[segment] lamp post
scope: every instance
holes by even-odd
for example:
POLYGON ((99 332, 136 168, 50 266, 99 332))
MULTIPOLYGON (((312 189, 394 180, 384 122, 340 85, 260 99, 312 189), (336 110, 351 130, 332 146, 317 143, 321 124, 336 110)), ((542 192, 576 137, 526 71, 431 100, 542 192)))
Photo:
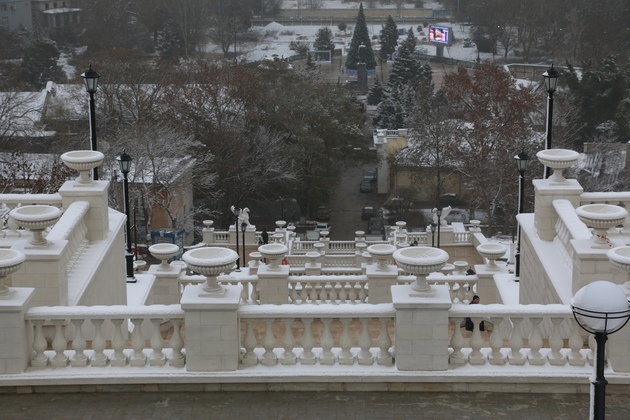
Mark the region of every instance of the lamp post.
MULTIPOLYGON (((545 150, 551 149, 552 145, 552 132, 553 110, 553 94, 556 90, 557 85, 560 74, 554 67, 552 62, 551 68, 542 75, 544 80, 545 88, 548 93, 547 104, 546 138, 546 143, 545 150)), ((551 168, 545 167, 544 179, 551 177, 551 168)))
MULTIPOLYGON (((97 91, 98 81, 100 76, 97 72, 93 70, 90 63, 89 69, 80 75, 83 78, 86 90, 89 95, 89 119, 90 129, 91 151, 97 151, 95 116, 95 105, 94 96, 97 91)), ((98 180, 98 168, 93 168, 93 180, 98 180)))
MULTIPOLYGON (((518 208, 518 213, 516 214, 521 214, 523 212, 524 204, 524 175, 528 165, 529 158, 527 154, 522 150, 519 154, 514 157, 516 162, 519 173, 519 185, 518 208)), ((517 245, 515 257, 515 275, 517 282, 520 275, 520 252, 521 232, 521 228, 517 221, 518 228, 517 235, 517 245)))
POLYGON ((245 236, 247 225, 245 222, 241 222, 242 240, 242 266, 245 267, 246 265, 246 259, 245 236))
POLYGON ((127 283, 134 283, 138 280, 134 277, 133 259, 133 255, 131 251, 131 228, 129 206, 128 176, 131 166, 132 158, 123 149, 123 152, 117 159, 119 163, 120 169, 123 174, 123 184, 124 206, 124 210, 126 217, 126 263, 127 283))
POLYGON ((436 223, 431 222, 430 226, 432 234, 432 247, 435 247, 435 239, 436 223))
POLYGON ((571 301, 571 306, 576 322, 588 333, 593 334, 597 345, 595 361, 595 376, 591 378, 591 396, 590 419, 605 420, 605 396, 607 381, 604 376, 605 352, 605 345, 608 335, 618 331, 624 327, 630 318, 630 310, 628 301, 624 291, 616 284, 606 281, 595 281, 581 288, 575 295, 571 301))
MULTIPOLYGON (((239 220, 238 218, 240 209, 235 208, 237 207, 232 206, 231 208, 233 213, 235 217, 235 225, 236 245, 236 249, 237 255, 239 252, 239 243, 238 230, 239 220)), ((236 267, 235 271, 240 273, 240 254, 239 257, 236 261, 236 267)))
POLYGON ((437 209, 437 216, 438 220, 437 225, 437 248, 440 248, 440 231, 441 221, 442 209, 443 208, 439 207, 437 209))

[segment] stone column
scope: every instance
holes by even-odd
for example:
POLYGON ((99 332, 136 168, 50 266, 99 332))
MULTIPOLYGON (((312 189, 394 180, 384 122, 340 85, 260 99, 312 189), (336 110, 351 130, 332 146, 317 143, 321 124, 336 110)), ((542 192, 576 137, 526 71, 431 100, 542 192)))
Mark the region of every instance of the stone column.
POLYGON ((94 181, 88 184, 82 184, 76 181, 66 181, 59 190, 59 193, 62 197, 62 204, 64 209, 68 209, 71 204, 76 201, 87 201, 90 205, 89 209, 84 218, 84 221, 88 230, 86 236, 89 241, 101 240, 106 238, 109 230, 109 217, 108 194, 109 181, 94 181))
POLYGON ((258 269, 258 287, 260 304, 289 304, 288 278, 290 266, 286 265, 280 265, 276 268, 272 268, 268 265, 261 265, 258 269))
POLYGON ((0 299, 0 342, 0 374, 16 374, 24 372, 28 365, 32 348, 28 338, 31 336, 26 329, 25 314, 30 305, 34 290, 33 288, 10 288, 11 296, 5 299, 0 299))
POLYGON ((168 271, 162 268, 158 265, 151 265, 147 273, 154 276, 155 278, 152 289, 152 296, 153 304, 180 304, 180 291, 179 276, 182 270, 182 265, 170 263, 168 271))
POLYGON ((392 301, 391 287, 397 284, 398 273, 398 269, 396 265, 387 265, 385 268, 379 269, 377 264, 368 264, 366 267, 366 272, 368 279, 369 301, 370 304, 386 303, 391 303, 392 301))
POLYGON ((558 199, 567 199, 575 208, 579 207, 580 197, 584 190, 575 179, 567 179, 562 183, 553 182, 549 179, 537 179, 533 181, 535 192, 535 215, 534 221, 539 238, 546 241, 552 241, 556 235, 555 227, 558 217, 553 207, 553 200, 558 199))
POLYGON ((223 285, 225 292, 222 296, 212 297, 198 297, 205 292, 202 285, 191 285, 186 287, 181 298, 181 306, 185 313, 186 339, 186 367, 188 371, 234 371, 238 368, 240 349, 238 312, 241 290, 240 286, 223 285))
POLYGON ((203 242, 207 245, 210 245, 214 243, 214 233, 213 220, 205 220, 203 221, 204 227, 202 231, 203 239, 202 237, 203 242))
POLYGON ((608 342, 606 346, 606 350, 611 367, 614 372, 630 372, 630 327, 626 326, 621 330, 608 336, 608 342))
POLYGON ((397 370, 406 371, 432 371, 447 370, 449 356, 448 315, 451 304, 448 287, 444 285, 432 286, 435 293, 433 297, 412 297, 413 289, 408 285, 399 285, 391 287, 392 299, 396 313, 395 357, 397 370))

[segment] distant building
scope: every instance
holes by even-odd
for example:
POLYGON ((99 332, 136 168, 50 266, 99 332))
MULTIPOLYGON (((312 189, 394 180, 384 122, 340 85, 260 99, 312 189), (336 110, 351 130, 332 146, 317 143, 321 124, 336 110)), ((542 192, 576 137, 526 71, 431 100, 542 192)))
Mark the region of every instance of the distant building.
POLYGON ((81 16, 83 11, 79 6, 79 1, 75 0, 52 1, 48 0, 32 0, 32 14, 35 27, 43 32, 47 33, 52 30, 59 28, 78 25, 81 21, 81 16))
POLYGON ((1 26, 20 33, 27 33, 33 29, 33 21, 31 7, 31 2, 27 0, 0 0, 0 26, 1 26))

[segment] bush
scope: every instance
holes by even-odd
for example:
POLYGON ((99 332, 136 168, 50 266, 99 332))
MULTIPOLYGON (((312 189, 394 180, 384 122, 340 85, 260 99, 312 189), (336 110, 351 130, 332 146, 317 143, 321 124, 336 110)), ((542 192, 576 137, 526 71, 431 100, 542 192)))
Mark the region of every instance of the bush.
POLYGON ((347 24, 343 21, 339 23, 338 26, 337 26, 340 31, 346 31, 347 28, 347 24))

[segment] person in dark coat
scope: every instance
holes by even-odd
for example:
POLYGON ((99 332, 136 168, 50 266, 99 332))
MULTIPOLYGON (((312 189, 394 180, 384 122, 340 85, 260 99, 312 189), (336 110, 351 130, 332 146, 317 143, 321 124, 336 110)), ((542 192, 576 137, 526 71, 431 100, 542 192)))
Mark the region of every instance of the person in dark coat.
POLYGON ((265 230, 267 229, 263 229, 261 233, 261 237, 263 244, 268 244, 269 236, 267 231, 265 230))
MULTIPOLYGON (((474 324, 471 318, 467 317, 465 320, 465 329, 468 331, 473 331, 474 329, 474 324)), ((470 302, 471 306, 473 304, 479 304, 480 300, 480 296, 474 295, 472 301, 470 302)), ((484 323, 482 320, 479 325, 479 329, 480 331, 484 331, 484 323)))

